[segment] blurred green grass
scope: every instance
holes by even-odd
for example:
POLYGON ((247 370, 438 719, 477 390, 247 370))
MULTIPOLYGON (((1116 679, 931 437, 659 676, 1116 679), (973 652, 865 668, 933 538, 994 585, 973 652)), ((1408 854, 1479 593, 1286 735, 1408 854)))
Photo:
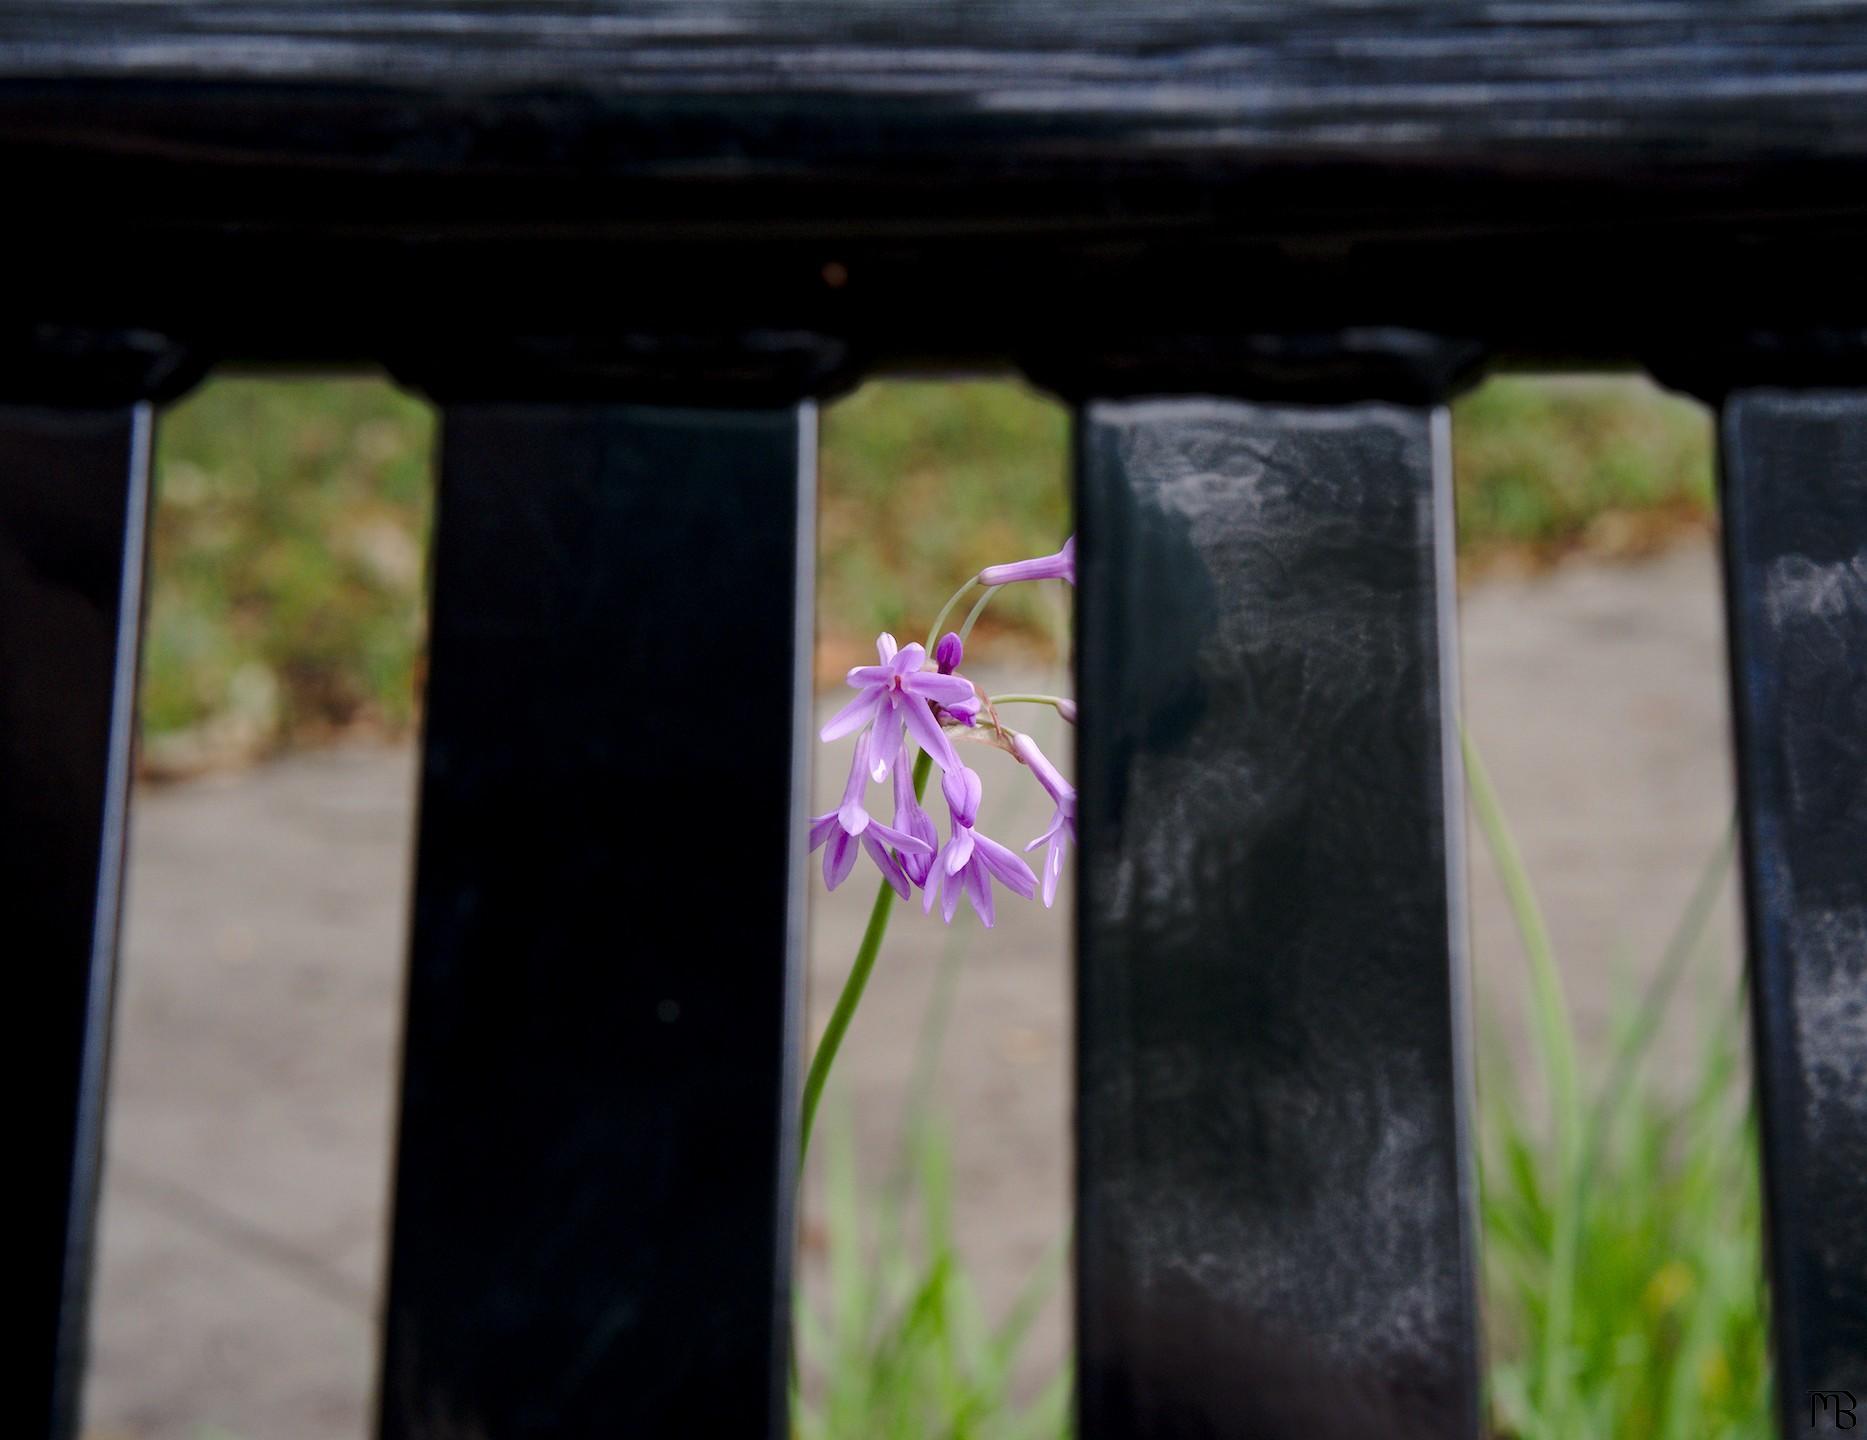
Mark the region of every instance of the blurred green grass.
MULTIPOLYGON (((1518 1002, 1480 965, 1481 1037, 1477 1068, 1483 1345, 1491 1440, 1765 1440, 1774 1433, 1756 1117, 1745 1075, 1742 994, 1729 988, 1734 966, 1718 959, 1708 924, 1732 877, 1735 827, 1715 847, 1663 953, 1638 992, 1624 970, 1606 1042, 1585 1048, 1578 1036, 1538 898, 1479 756, 1468 750, 1468 775, 1481 833, 1504 880, 1532 983, 1518 1002), (1700 1035, 1695 1078, 1667 1080, 1652 1062, 1655 1036, 1685 1019, 1700 1035), (1522 1008, 1528 1052, 1504 1033, 1505 1009, 1522 1008)), ((796 1297, 802 1389, 794 1397, 799 1440, 920 1440, 1069 1440, 1072 1369, 1020 1364, 1037 1314, 1060 1303, 1062 1235, 1002 1316, 987 1315, 952 1221, 952 1132, 935 1105, 934 1076, 962 947, 952 946, 942 964, 922 1022, 897 1156, 883 1178, 855 1152, 848 1097, 839 1093, 811 1162, 824 1176, 820 1284, 796 1297)))
MULTIPOLYGON (((376 379, 284 381, 217 377, 164 415, 159 431, 151 606, 145 647, 142 716, 154 768, 182 770, 358 730, 392 736, 407 732, 416 710, 435 421, 430 407, 376 379)), ((912 633, 959 581, 986 563, 1052 550, 1067 531, 1068 418, 1062 407, 1011 381, 871 383, 825 411, 819 539, 820 653, 832 672, 882 628, 912 633)), ((1706 412, 1635 379, 1503 379, 1490 382, 1454 406, 1461 553, 1481 568, 1503 555, 1535 563, 1573 546, 1633 549, 1711 513, 1711 434, 1706 412)), ((1049 587, 1022 587, 990 612, 995 628, 1048 634, 1058 621, 1049 587)))
POLYGON ((430 407, 380 381, 291 382, 229 379, 209 383, 163 416, 158 433, 150 608, 144 645, 141 711, 145 736, 159 761, 166 747, 176 765, 248 755, 358 727, 399 735, 412 722, 422 630, 424 557, 430 514, 429 466, 435 427, 430 407))
POLYGON ((1600 1054, 1585 1053, 1574 1027, 1562 967, 1501 802, 1476 749, 1466 742, 1466 778, 1479 830, 1502 879, 1527 965, 1527 1057, 1502 1037, 1495 1007, 1487 1007, 1478 1070, 1481 1244, 1490 1394, 1499 1440, 1702 1440, 1763 1440, 1774 1432, 1762 1237, 1757 1120, 1744 1066, 1743 990, 1730 988, 1736 965, 1713 963, 1710 922, 1731 879, 1736 845, 1735 820, 1713 851, 1653 970, 1637 992, 1624 969, 1616 976, 1612 1030, 1600 1054), (1661 1028, 1679 1019, 1679 992, 1696 977, 1697 1068, 1682 1094, 1649 1064, 1661 1028))
POLYGON ((1638 550, 1666 535, 1671 521, 1708 522, 1714 510, 1713 437, 1710 413, 1696 402, 1671 395, 1639 378, 1510 377, 1491 380, 1453 406, 1455 471, 1460 548, 1479 562, 1502 550, 1520 550, 1539 560, 1580 544, 1606 550, 1638 550))

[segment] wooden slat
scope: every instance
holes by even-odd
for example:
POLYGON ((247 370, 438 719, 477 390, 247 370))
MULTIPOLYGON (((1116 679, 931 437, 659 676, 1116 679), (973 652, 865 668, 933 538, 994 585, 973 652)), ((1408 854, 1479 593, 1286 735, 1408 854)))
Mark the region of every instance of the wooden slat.
POLYGON ((814 479, 814 410, 737 411, 590 405, 454 404, 445 409, 432 628, 381 1434, 391 1440, 468 1436, 781 1435, 788 1328, 802 915, 803 771, 814 479))
POLYGON ((0 406, 0 925, 28 1086, 17 1109, 9 1184, 21 1203, 20 1270, 12 1281, 27 1336, 9 1425, 18 1435, 62 1440, 76 1434, 102 1145, 109 1033, 126 831, 149 473, 150 409, 137 405, 83 412, 0 406))
MULTIPOLYGON (((215 124, 230 136, 317 86, 320 126, 272 142, 353 155, 363 143, 401 167, 491 173, 544 157, 559 171, 643 169, 731 154, 748 175, 819 147, 861 166, 888 152, 954 174, 963 164, 1040 175, 1098 168, 1110 155, 1147 172, 1238 155, 1285 164, 1347 153, 1430 168, 1466 158, 1553 157, 1595 175, 1661 158, 1689 173, 1709 162, 1773 156, 1818 161, 1867 154, 1867 100, 1857 82, 1867 51, 1860 6, 1823 0, 1755 0, 1737 23, 1717 0, 1616 4, 1608 0, 1398 0, 1322 5, 1306 0, 1005 0, 969 6, 913 6, 894 0, 622 0, 597 7, 574 0, 397 0, 335 9, 312 0, 25 0, 0 14, 0 84, 79 77, 95 82, 203 81, 241 88, 215 124), (556 122, 660 105, 661 137, 644 153, 553 149, 556 122), (461 113, 502 120, 503 148, 412 150, 408 136, 461 113), (370 103, 370 86, 395 93, 398 109, 370 103), (833 139, 829 126, 854 113, 866 120, 833 139)), ((135 137, 102 130, 86 143, 127 147, 135 137)))
MULTIPOLYGON (((1211 334, 1220 349, 1247 324, 1277 334, 1407 326, 1542 360, 1673 366, 1752 331, 1867 330, 1867 300, 1852 280, 1867 227, 1867 10, 1831 0, 1752 0, 1739 19, 1719 0, 1377 0, 1082 0, 922 6, 895 0, 384 0, 26 0, 0 8, 0 169, 14 221, 8 237, 41 319, 168 330, 225 360, 391 362, 416 375, 489 334, 727 341, 808 331, 837 338, 872 363, 1019 363, 1045 378, 1092 349, 1211 334)), ((1156 374, 1119 393, 1172 393, 1156 374)), ((1221 393, 1271 393, 1206 377, 1221 393)))
POLYGON ((1385 1436, 1469 1440, 1477 1433, 1477 1349, 1472 1262, 1460 807, 1451 605, 1448 431, 1444 412, 1395 406, 1281 407, 1208 399, 1090 403, 1079 418, 1079 630, 1082 881, 1079 891, 1077 1292, 1083 1440, 1385 1436))
POLYGON ((1867 391, 1788 391, 1757 389, 1732 394, 1724 407, 1722 431, 1727 572, 1748 918, 1749 970, 1766 1167, 1765 1188, 1779 1397, 1785 1435, 1842 1429, 1840 1411, 1820 1403, 1816 1392, 1846 1391, 1867 1407, 1867 391))

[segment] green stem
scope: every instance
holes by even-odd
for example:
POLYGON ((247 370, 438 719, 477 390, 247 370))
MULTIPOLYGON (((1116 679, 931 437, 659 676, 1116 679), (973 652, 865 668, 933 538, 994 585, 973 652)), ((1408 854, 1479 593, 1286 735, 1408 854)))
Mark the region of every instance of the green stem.
POLYGON ((977 574, 964 583, 948 599, 938 613, 928 633, 925 648, 928 655, 932 656, 941 633, 941 627, 963 597, 979 584, 977 574))
POLYGON ((1569 1357, 1579 1254, 1583 1120, 1572 1019, 1545 921, 1518 849, 1486 771, 1469 737, 1460 735, 1473 808, 1493 856, 1528 958, 1532 985, 1532 1029, 1548 1083, 1554 1125, 1557 1174, 1552 1229, 1549 1289, 1544 1323, 1538 1411, 1552 1434, 1566 1434, 1569 1357))
POLYGON ((1031 693, 1011 693, 1009 694, 994 694, 991 699, 994 706, 1011 703, 1019 703, 1050 706, 1061 711, 1065 705, 1070 703, 1067 698, 1054 695, 1031 693))
MULTIPOLYGON (((896 893, 886 880, 881 881, 862 940, 812 1060, 804 1084, 798 1157, 798 1175, 800 1183, 817 1110, 831 1069, 872 972, 891 917, 896 893)), ((924 751, 916 761, 913 777, 916 799, 924 795, 932 765, 932 756, 924 751)))
POLYGON ((1700 876, 1686 910, 1667 945, 1637 1011, 1627 1040, 1618 1049, 1608 1078, 1589 1113, 1585 1144, 1577 1180, 1577 1189, 1586 1194, 1618 1111, 1633 1091, 1633 1079, 1659 1029, 1660 1021, 1686 964, 1697 954, 1730 870, 1736 847, 1737 825, 1735 816, 1700 876))
POLYGON ((959 632, 962 644, 968 640, 976 622, 987 605, 997 592, 999 587, 991 587, 986 589, 973 606, 959 632))

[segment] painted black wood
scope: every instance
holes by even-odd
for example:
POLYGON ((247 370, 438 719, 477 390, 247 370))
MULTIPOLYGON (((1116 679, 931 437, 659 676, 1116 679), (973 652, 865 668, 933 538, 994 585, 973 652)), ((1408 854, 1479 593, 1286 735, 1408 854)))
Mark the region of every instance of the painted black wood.
POLYGON ((1808 1432, 1812 1392, 1846 1390, 1867 1402, 1867 390, 1752 390, 1735 393, 1724 406, 1722 427, 1725 530, 1756 1064, 1766 1160, 1765 1187, 1779 1396, 1785 1435, 1808 1432))
POLYGON ((432 632, 381 1428, 385 1440, 686 1434, 781 1435, 788 1326, 802 913, 803 747, 813 544, 814 410, 701 411, 609 405, 459 404, 444 412, 432 632))
MULTIPOLYGON (((386 0, 337 8, 310 0, 16 0, 0 18, 0 74, 16 86, 80 76, 100 91, 171 82, 208 82, 195 106, 159 106, 162 123, 140 146, 179 160, 213 140, 236 159, 244 137, 271 155, 440 173, 615 172, 712 168, 730 156, 734 180, 808 165, 873 168, 882 157, 919 164, 931 178, 980 169, 1008 182, 1070 171, 1166 174, 1253 158, 1271 166, 1318 157, 1508 174, 1507 153, 1597 177, 1655 159, 1704 178, 1735 166, 1867 156, 1867 100, 1854 80, 1867 62, 1861 6, 1832 0, 1755 0, 1738 16, 1712 0, 1612 4, 1602 0, 1384 0, 1346 5, 1293 0, 1009 0, 933 6, 894 0, 386 0)), ((85 129, 68 110, 68 136, 97 151, 139 149, 127 125, 85 129)), ((1337 205, 1352 212, 1370 198, 1347 195, 1337 205)))
POLYGON ((1078 421, 1081 879, 1078 904, 1078 1331, 1081 1434, 1088 1440, 1140 1437, 1474 1437, 1477 1421, 1462 886, 1445 412, 1396 406, 1278 407, 1197 398, 1089 404, 1078 421))
POLYGON ((1104 376, 1161 341, 1394 327, 1473 337, 1490 350, 1595 362, 1692 357, 1758 328, 1867 331, 1867 299, 1850 284, 1867 226, 1867 5, 1826 0, 1584 0, 1379 0, 1363 5, 1290 0, 1017 0, 941 5, 889 0, 580 0, 333 5, 306 0, 27 0, 0 8, 0 165, 14 222, 8 238, 35 319, 165 329, 234 360, 420 362, 462 351, 489 332, 683 339, 701 347, 801 333, 831 338, 865 364, 1011 361, 1050 374, 1088 356, 1104 376))
POLYGON ((102 1143, 109 1031, 126 829, 149 470, 150 410, 139 405, 85 411, 0 406, 0 920, 21 1050, 30 1058, 27 1087, 15 1109, 9 1184, 23 1218, 12 1288, 25 1338, 9 1426, 24 1436, 76 1435, 102 1143))

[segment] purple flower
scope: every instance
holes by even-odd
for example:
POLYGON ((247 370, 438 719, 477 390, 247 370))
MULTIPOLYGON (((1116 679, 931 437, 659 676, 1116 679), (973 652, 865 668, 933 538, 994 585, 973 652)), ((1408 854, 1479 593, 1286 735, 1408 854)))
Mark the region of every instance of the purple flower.
MULTIPOLYGON (((954 674, 963 661, 964 650, 961 638, 956 632, 948 632, 939 641, 935 650, 936 663, 942 675, 954 674)), ((941 704, 936 719, 941 715, 969 728, 976 726, 983 704, 975 690, 965 700, 941 704)))
POLYGON ((857 697, 821 728, 820 738, 827 743, 873 722, 879 739, 869 755, 875 778, 883 778, 897 757, 901 724, 947 773, 959 766, 958 758, 931 710, 931 703, 961 703, 974 697, 972 684, 961 677, 924 672, 925 650, 917 642, 898 649, 893 636, 883 632, 878 638, 879 665, 852 668, 846 682, 859 691, 857 697))
POLYGON ((1029 735, 1019 733, 1012 742, 1015 753, 1027 765, 1055 802, 1056 808, 1049 828, 1025 847, 1027 852, 1046 842, 1050 845, 1045 860, 1043 895, 1046 908, 1052 905, 1065 856, 1076 835, 1077 792, 1043 754, 1029 735))
POLYGON ((933 866, 938 837, 934 822, 919 803, 907 767, 897 766, 894 773, 894 826, 922 843, 921 848, 914 851, 902 851, 899 858, 908 879, 917 887, 925 886, 933 866))
POLYGON ((941 706, 943 713, 958 723, 970 728, 975 727, 984 704, 975 696, 967 701, 941 706))
POLYGON ((1074 535, 1073 534, 1055 554, 1023 561, 985 567, 978 577, 982 585, 995 586, 1021 581, 1061 578, 1075 585, 1074 535))
POLYGON ((974 829, 982 787, 977 773, 962 765, 942 776, 942 788, 951 812, 954 830, 932 864, 932 878, 924 889, 923 910, 930 913, 938 895, 944 920, 951 924, 962 891, 986 927, 993 927, 995 916, 991 882, 995 878, 1022 898, 1034 896, 1037 878, 1019 855, 974 829))
POLYGON ((873 736, 866 733, 858 738, 841 807, 811 820, 809 834, 811 852, 828 842, 822 869, 828 890, 835 890, 852 871, 858 849, 866 849, 886 879, 904 899, 908 897, 911 881, 903 859, 899 859, 887 848, 891 846, 903 857, 920 856, 923 864, 931 865, 932 837, 922 839, 873 819, 861 804, 869 777, 869 754, 873 736))

